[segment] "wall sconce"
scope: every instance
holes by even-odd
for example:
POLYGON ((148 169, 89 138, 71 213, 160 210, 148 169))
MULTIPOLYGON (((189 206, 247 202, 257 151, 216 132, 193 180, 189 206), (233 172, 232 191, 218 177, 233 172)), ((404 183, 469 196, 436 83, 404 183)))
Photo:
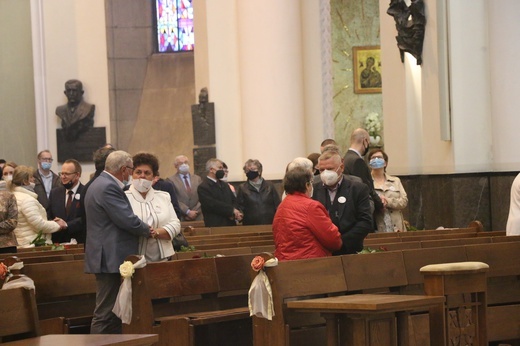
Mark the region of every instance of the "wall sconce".
POLYGON ((394 18, 398 35, 396 37, 398 47, 400 51, 401 61, 404 62, 404 53, 407 52, 415 57, 418 65, 422 65, 422 52, 425 30, 426 19, 424 9, 424 4, 423 0, 411 0, 410 6, 406 5, 405 0, 391 0, 387 13, 394 18))

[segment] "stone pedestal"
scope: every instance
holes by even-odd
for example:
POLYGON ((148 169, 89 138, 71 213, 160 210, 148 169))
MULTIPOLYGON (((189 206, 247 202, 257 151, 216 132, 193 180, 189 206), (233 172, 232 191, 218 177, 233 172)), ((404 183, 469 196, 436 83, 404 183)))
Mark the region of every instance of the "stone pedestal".
POLYGON ((57 148, 58 162, 62 163, 68 159, 75 159, 81 162, 92 162, 92 154, 106 143, 106 127, 94 127, 85 132, 80 134, 74 141, 68 141, 65 136, 63 129, 56 129, 57 143, 57 148))

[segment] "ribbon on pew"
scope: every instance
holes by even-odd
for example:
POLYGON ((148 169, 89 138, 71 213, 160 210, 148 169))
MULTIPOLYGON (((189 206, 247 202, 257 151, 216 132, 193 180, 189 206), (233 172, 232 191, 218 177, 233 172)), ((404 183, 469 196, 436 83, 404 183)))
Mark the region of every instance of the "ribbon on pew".
POLYGON ((272 290, 268 278, 263 269, 265 267, 273 267, 278 265, 278 259, 274 257, 263 263, 263 259, 260 255, 253 259, 252 266, 253 270, 258 271, 258 273, 251 285, 248 295, 248 305, 251 316, 255 315, 255 316, 272 320, 272 317, 275 316, 272 294, 272 290), (261 261, 260 265, 257 261, 261 261))
POLYGON ((15 275, 11 274, 11 270, 15 270, 19 271, 24 267, 23 262, 16 262, 7 268, 7 272, 8 274, 5 282, 1 289, 12 289, 22 287, 26 289, 30 289, 35 290, 34 281, 30 278, 24 275, 19 275, 21 274, 15 275))
POLYGON ((133 264, 129 261, 125 261, 120 267, 120 271, 123 281, 120 287, 113 310, 111 311, 121 319, 123 323, 130 324, 132 317, 132 286, 131 279, 133 274, 136 269, 142 268, 146 266, 146 260, 144 256, 141 256, 137 262, 133 264), (130 271, 128 268, 132 266, 130 271))

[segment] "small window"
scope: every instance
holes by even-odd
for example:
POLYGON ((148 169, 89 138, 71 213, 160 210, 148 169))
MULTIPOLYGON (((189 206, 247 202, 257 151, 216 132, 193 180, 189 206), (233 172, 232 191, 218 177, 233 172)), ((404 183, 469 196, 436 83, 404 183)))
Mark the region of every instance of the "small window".
POLYGON ((159 53, 177 52, 184 51, 192 51, 194 48, 193 13, 192 0, 155 0, 156 13, 157 43, 156 48, 159 53))

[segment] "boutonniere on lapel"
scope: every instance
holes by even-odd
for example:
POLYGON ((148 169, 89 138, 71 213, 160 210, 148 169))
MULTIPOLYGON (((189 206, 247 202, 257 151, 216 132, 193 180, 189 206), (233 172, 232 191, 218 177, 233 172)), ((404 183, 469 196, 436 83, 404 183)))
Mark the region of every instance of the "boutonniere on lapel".
POLYGON ((78 193, 77 192, 74 196, 75 199, 79 201, 80 199, 80 194, 78 193))
POLYGON ((343 204, 346 202, 346 198, 344 196, 340 196, 338 199, 338 203, 343 204))

